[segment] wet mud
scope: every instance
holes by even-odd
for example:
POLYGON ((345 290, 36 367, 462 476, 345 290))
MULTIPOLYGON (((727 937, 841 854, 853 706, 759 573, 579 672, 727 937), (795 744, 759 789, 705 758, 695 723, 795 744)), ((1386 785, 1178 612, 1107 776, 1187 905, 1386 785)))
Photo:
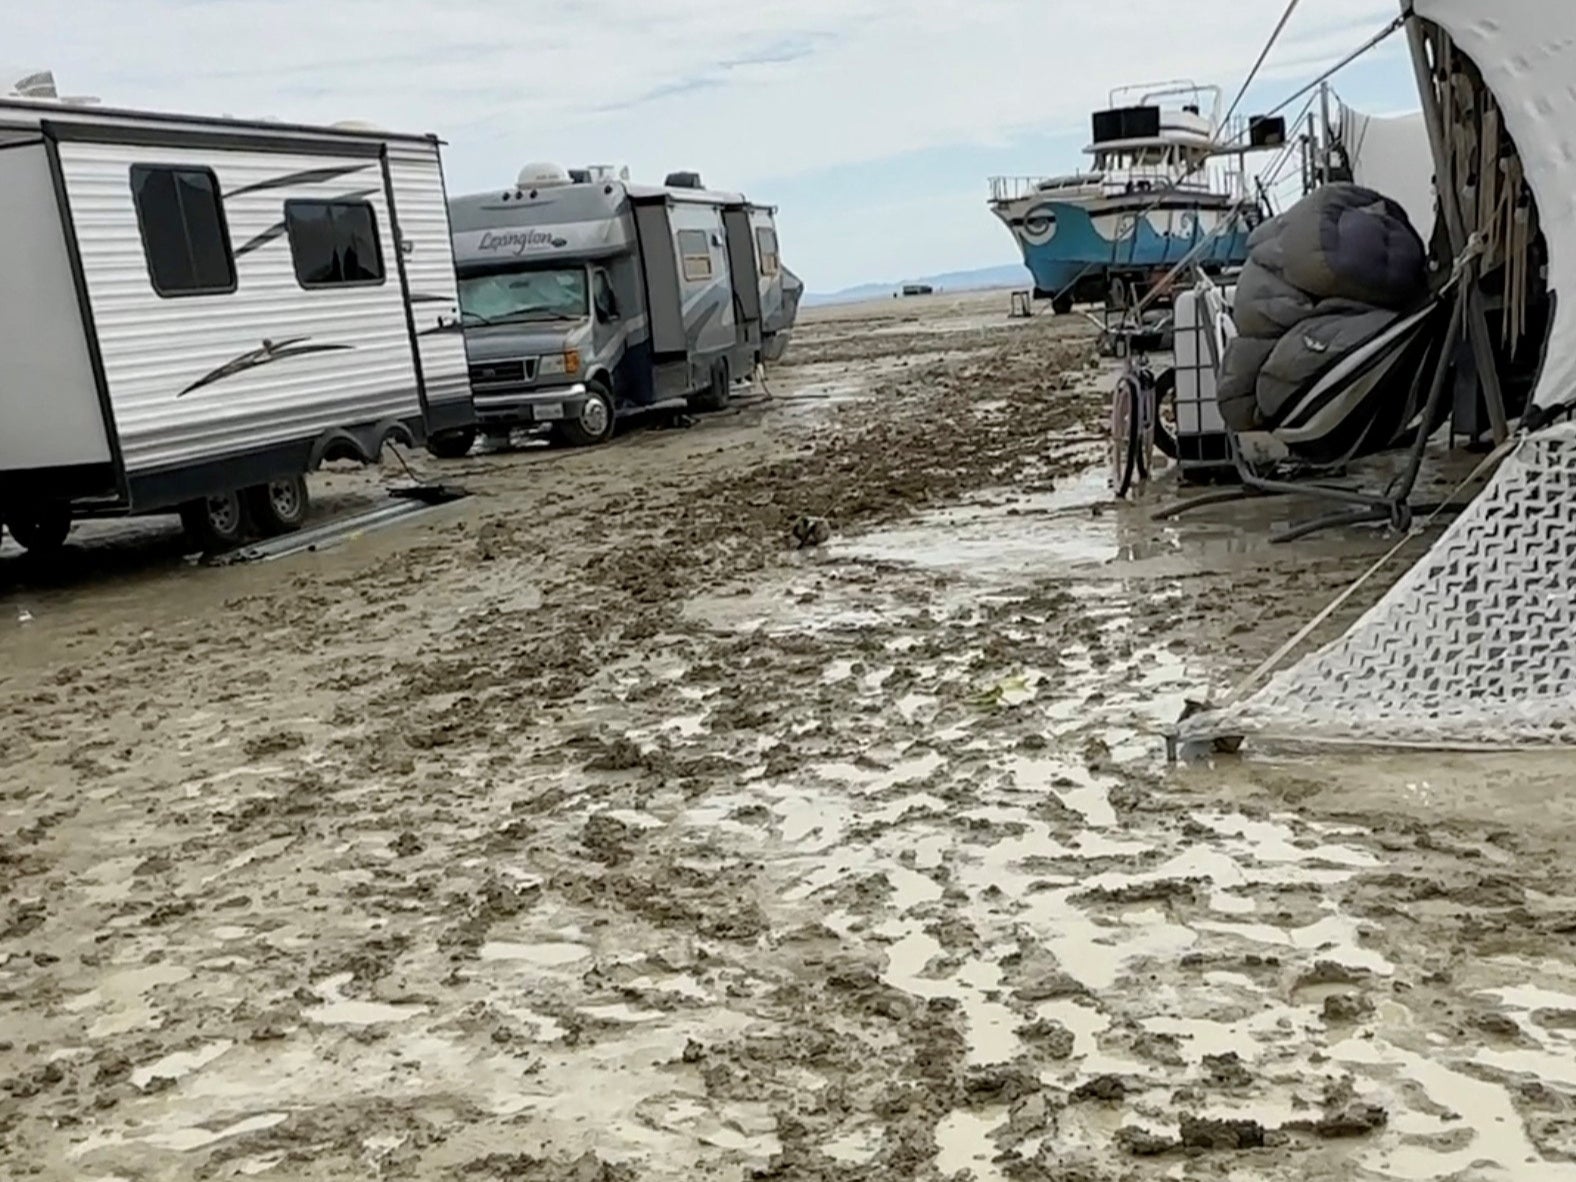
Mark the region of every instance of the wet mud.
POLYGON ((1576 816, 1560 766, 1486 757, 1262 752, 1168 769, 1157 730, 1255 666, 1389 544, 1362 530, 1270 548, 1278 506, 1226 510, 1156 527, 1143 506, 1113 506, 1097 468, 1109 370, 1071 320, 1008 321, 1001 293, 813 313, 767 388, 688 429, 639 429, 594 454, 521 449, 441 466, 476 495, 410 525, 274 564, 213 569, 113 560, 140 543, 85 537, 52 579, 0 554, 0 871, 0 1177, 55 1179, 793 1179, 1566 1179, 1576 1176, 1576 816), (806 514, 828 523, 818 545, 799 547, 793 524, 806 514))

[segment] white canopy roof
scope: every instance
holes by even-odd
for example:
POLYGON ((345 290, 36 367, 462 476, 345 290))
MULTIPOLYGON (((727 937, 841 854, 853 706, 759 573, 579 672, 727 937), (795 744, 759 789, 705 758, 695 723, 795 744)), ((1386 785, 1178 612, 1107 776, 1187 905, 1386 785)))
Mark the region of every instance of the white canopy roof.
POLYGON ((1559 404, 1576 397, 1576 1, 1559 0, 1412 0, 1410 6, 1418 15, 1439 24, 1478 68, 1501 106, 1508 131, 1515 140, 1536 200, 1549 252, 1549 288, 1558 295, 1544 366, 1533 400, 1540 406, 1559 404))

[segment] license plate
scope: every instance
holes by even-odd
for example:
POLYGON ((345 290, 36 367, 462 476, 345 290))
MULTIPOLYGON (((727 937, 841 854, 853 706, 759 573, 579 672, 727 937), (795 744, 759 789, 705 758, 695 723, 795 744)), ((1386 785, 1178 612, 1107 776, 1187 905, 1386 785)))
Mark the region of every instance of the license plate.
POLYGON ((562 420, 564 416, 564 409, 562 404, 537 404, 533 409, 533 417, 535 421, 551 421, 562 420))

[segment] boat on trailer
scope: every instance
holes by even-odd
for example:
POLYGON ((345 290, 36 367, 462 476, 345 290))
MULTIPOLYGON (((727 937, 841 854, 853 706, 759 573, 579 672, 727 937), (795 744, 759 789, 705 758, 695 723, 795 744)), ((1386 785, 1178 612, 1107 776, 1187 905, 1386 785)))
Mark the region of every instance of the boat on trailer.
POLYGON ((1036 298, 1050 300, 1058 313, 1070 310, 1074 302, 1105 300, 1115 288, 1143 290, 1197 249, 1194 259, 1208 273, 1239 264, 1246 258, 1248 236, 1264 215, 1258 200, 1249 193, 1243 157, 1247 151, 1284 142, 1284 120, 1243 121, 1240 135, 1228 135, 1220 117, 1220 88, 1175 81, 1117 88, 1111 92, 1109 109, 1093 113, 1089 170, 1057 176, 993 177, 990 182, 990 207, 1013 234, 1034 281, 1036 298))

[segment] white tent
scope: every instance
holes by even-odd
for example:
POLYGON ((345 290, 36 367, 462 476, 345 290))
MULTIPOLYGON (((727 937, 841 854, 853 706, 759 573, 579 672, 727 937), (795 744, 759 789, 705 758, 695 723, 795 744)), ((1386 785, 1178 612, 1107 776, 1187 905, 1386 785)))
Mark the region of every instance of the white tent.
MULTIPOLYGON (((1414 567, 1340 639, 1273 677, 1258 694, 1214 712, 1195 715, 1177 727, 1183 741, 1242 734, 1298 740, 1453 746, 1576 746, 1576 482, 1576 424, 1561 421, 1523 436, 1488 487, 1414 567)), ((1403 0, 1403 9, 1437 25, 1476 67, 1497 103, 1531 189, 1548 251, 1547 284, 1555 305, 1532 403, 1543 411, 1576 403, 1576 1, 1563 0, 1403 0)))

